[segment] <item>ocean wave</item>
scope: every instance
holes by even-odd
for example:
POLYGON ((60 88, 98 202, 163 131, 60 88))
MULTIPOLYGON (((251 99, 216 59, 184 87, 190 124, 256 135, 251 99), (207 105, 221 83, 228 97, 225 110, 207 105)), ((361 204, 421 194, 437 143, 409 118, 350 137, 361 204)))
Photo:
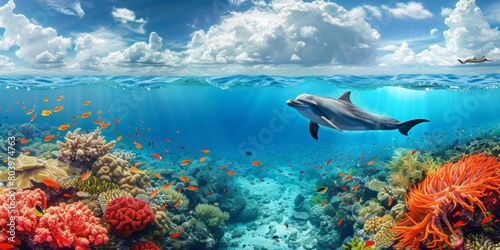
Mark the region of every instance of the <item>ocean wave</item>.
POLYGON ((131 89, 147 89, 164 88, 172 85, 199 86, 209 85, 221 89, 228 89, 238 87, 289 87, 304 84, 326 84, 338 87, 348 87, 352 89, 366 89, 393 86, 419 90, 438 89, 456 89, 463 90, 479 88, 500 88, 499 74, 493 72, 492 74, 470 75, 436 74, 412 74, 390 75, 361 75, 303 76, 298 77, 289 76, 248 75, 216 76, 212 77, 204 76, 4 76, 0 77, 0 87, 28 89, 50 89, 91 84, 95 85, 131 89))

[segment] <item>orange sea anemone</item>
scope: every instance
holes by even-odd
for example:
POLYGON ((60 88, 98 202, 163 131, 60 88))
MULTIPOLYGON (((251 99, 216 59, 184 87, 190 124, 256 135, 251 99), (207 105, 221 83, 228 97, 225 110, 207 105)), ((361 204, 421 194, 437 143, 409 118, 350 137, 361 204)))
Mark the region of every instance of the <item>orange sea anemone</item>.
POLYGON ((477 206, 485 216, 486 209, 481 198, 494 191, 500 194, 500 163, 496 158, 480 154, 465 156, 456 163, 447 162, 435 172, 430 174, 421 182, 413 186, 405 196, 407 209, 404 219, 400 220, 393 229, 397 234, 395 240, 399 241, 393 248, 420 249, 420 244, 424 243, 428 249, 443 249, 447 245, 453 249, 464 242, 458 233, 461 229, 453 227, 448 220, 448 213, 457 208, 466 209, 473 212, 477 206))

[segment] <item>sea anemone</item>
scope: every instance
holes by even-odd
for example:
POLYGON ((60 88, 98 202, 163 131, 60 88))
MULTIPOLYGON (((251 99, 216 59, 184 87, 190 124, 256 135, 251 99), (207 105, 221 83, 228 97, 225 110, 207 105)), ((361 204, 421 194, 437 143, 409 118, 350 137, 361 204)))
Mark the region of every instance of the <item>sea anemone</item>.
POLYGON ((447 162, 435 172, 430 174, 420 183, 410 188, 409 192, 405 197, 408 211, 404 217, 393 229, 398 235, 394 238, 400 241, 393 247, 402 248, 420 249, 420 243, 424 243, 427 248, 442 249, 443 242, 453 248, 463 245, 463 240, 460 236, 460 228, 452 226, 448 219, 448 214, 456 208, 470 210, 472 213, 477 206, 486 218, 486 208, 481 198, 492 191, 500 193, 500 163, 496 158, 480 154, 465 156, 456 163, 447 162), (453 242, 452 238, 458 239, 453 242))

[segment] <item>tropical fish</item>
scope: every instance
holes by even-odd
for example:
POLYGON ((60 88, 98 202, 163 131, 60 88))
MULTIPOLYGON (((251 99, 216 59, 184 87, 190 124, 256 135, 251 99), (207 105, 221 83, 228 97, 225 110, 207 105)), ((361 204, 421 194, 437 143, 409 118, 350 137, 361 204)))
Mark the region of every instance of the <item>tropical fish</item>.
POLYGON ((25 151, 24 150, 23 155, 29 155, 31 153, 29 151, 25 151))
POLYGON ((34 111, 34 109, 30 109, 32 110, 29 110, 25 113, 28 115, 32 114, 34 111))
POLYGON ((182 200, 177 200, 173 205, 174 208, 181 204, 182 202, 182 200))
POLYGON ((46 212, 45 211, 40 205, 35 205, 35 207, 33 209, 33 213, 34 215, 39 217, 44 216, 42 215, 46 212))
POLYGON ((222 170, 223 170, 227 167, 222 165, 221 165, 219 168, 222 170))
POLYGON ((210 196, 214 194, 213 192, 208 192, 207 191, 206 196, 210 196))
POLYGON ((344 186, 342 186, 341 189, 343 191, 347 191, 347 188, 344 186))
POLYGON ((156 189, 156 190, 152 192, 149 196, 151 198, 155 197, 159 192, 159 189, 156 189))
POLYGON ((136 166, 132 166, 131 169, 133 172, 138 173, 139 171, 137 167, 136 166))
POLYGON ((190 180, 188 178, 182 175, 179 177, 180 180, 184 182, 188 182, 190 180))
POLYGON ((343 220, 341 217, 337 223, 338 226, 340 227, 343 221, 343 220))
POLYGON ((23 139, 20 139, 20 143, 23 144, 30 142, 29 141, 29 140, 25 138, 21 138, 23 139))
POLYGON ((353 191, 359 189, 359 185, 355 185, 351 187, 352 192, 353 191))
POLYGON ((37 116, 35 113, 32 117, 31 115, 30 122, 31 122, 35 120, 37 116))
POLYGON ((460 227, 464 226, 468 224, 465 220, 461 220, 455 223, 454 224, 455 227, 460 227))
POLYGON ((59 101, 63 100, 64 96, 63 98, 63 95, 61 95, 57 97, 56 100, 57 101, 59 101))
POLYGON ((393 201, 393 200, 391 197, 388 201, 387 205, 390 207, 392 205, 393 201))
POLYGON ((174 184, 171 183, 167 183, 169 184, 166 184, 162 187, 165 189, 171 188, 170 187, 174 184))
POLYGON ((104 122, 100 124, 100 127, 106 129, 104 128, 108 128, 110 126, 110 122, 106 123, 105 124, 104 122))
POLYGON ((161 154, 160 156, 158 153, 154 153, 153 156, 155 158, 159 160, 162 160, 161 154))
POLYGON ((54 107, 53 111, 56 112, 61 112, 59 111, 63 110, 63 106, 58 106, 54 107))
POLYGON ((328 205, 328 201, 323 201, 325 202, 322 202, 321 206, 324 207, 327 203, 328 205))
POLYGON ((373 240, 369 240, 366 242, 365 243, 364 247, 369 247, 375 245, 375 242, 373 240))
POLYGON ((162 204, 161 211, 164 211, 166 209, 167 205, 168 204, 164 204, 163 206, 162 204))
POLYGON ((175 239, 179 237, 180 233, 178 232, 174 232, 176 233, 172 233, 169 237, 173 239, 175 239))
POLYGON ((90 170, 87 170, 83 175, 82 173, 81 180, 84 181, 90 177, 90 170))
POLYGON ((118 141, 120 141, 123 137, 124 136, 120 135, 115 139, 118 141))
POLYGON ((326 161, 325 165, 329 165, 330 164, 332 160, 330 159, 326 161))
POLYGON ((184 159, 186 160, 182 160, 180 163, 180 165, 185 166, 183 165, 187 165, 192 161, 189 159, 184 159))
POLYGON ((53 139, 54 137, 55 139, 54 135, 48 135, 44 137, 44 141, 48 142, 49 141, 53 139))
POLYGON ((98 120, 94 120, 94 124, 95 124, 99 125, 103 123, 104 122, 100 119, 96 119, 98 120))
POLYGON ((201 152, 204 153, 208 153, 211 151, 207 149, 202 149, 201 152))
POLYGON ((344 180, 348 180, 352 178, 352 176, 350 175, 347 176, 346 177, 345 175, 344 180))
POLYGON ((157 179, 162 179, 162 177, 159 173, 155 173, 155 177, 159 178, 157 179))
POLYGON ((227 175, 234 175, 237 173, 233 171, 229 171, 228 170, 227 175))
POLYGON ((63 197, 67 198, 71 198, 72 196, 72 195, 68 193, 64 193, 63 196, 63 197))
POLYGON ((91 102, 89 99, 87 102, 86 100, 83 104, 83 106, 86 106, 90 104, 91 102))
POLYGON ((52 111, 50 110, 42 110, 41 115, 44 116, 48 116, 52 114, 52 111))
POLYGON ((190 185, 186 188, 191 191, 194 191, 198 190, 198 187, 190 185))
POLYGON ((114 118, 114 123, 116 124, 120 122, 120 120, 116 118, 114 118))
POLYGON ((206 160, 206 156, 204 156, 200 158, 199 162, 201 163, 205 161, 206 160))
POLYGON ((495 215, 493 214, 490 215, 482 219, 480 223, 483 224, 484 224, 491 220, 495 215))
POLYGON ((418 150, 414 149, 416 150, 414 150, 409 154, 412 156, 416 154, 418 150))
POLYGON ((61 186, 51 179, 49 178, 44 178, 42 181, 46 186, 51 187, 57 190, 59 190, 61 186))
POLYGON ((180 193, 183 189, 184 188, 181 187, 177 188, 177 193, 180 193))
POLYGON ((89 110, 88 112, 84 112, 81 116, 81 118, 85 118, 84 119, 89 117, 91 114, 91 113, 89 110))
POLYGON ((461 211, 459 210, 455 212, 452 216, 453 217, 455 217, 461 214, 461 211))
POLYGON ((73 116, 72 119, 74 120, 78 119, 78 116, 73 116))
POLYGON ((98 110, 97 113, 98 115, 102 114, 102 110, 98 110))
POLYGON ((320 187, 315 191, 319 194, 324 194, 328 191, 328 187, 326 186, 322 186, 320 187))
POLYGON ((340 172, 342 173, 338 173, 340 174, 337 176, 342 177, 344 176, 344 172, 340 172))
POLYGON ((136 148, 141 149, 142 149, 142 145, 139 143, 135 141, 134 140, 134 144, 136 148))
POLYGON ((63 131, 69 128, 70 126, 70 124, 63 124, 59 126, 58 129, 58 130, 63 131))
POLYGON ((260 162, 256 160, 254 160, 253 162, 252 160, 252 165, 257 166, 261 166, 262 165, 261 162, 260 162))
POLYGON ((284 224, 287 229, 289 227, 288 223, 286 223, 284 224))
POLYGON ((67 239, 64 237, 60 235, 57 235, 53 237, 57 240, 58 244, 58 245, 67 247, 71 246, 71 242, 67 239))
POLYGON ((374 160, 372 159, 366 164, 369 166, 373 164, 374 160))
POLYGON ((16 247, 12 244, 8 243, 0 243, 0 249, 11 249, 16 247))
POLYGON ((50 100, 46 97, 44 97, 43 100, 44 102, 48 102, 50 100))

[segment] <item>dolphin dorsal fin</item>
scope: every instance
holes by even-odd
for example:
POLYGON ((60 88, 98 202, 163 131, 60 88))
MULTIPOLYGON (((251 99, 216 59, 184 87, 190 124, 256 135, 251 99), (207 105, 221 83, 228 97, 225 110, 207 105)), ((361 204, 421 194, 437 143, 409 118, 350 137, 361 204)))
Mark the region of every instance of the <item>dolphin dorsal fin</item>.
POLYGON ((345 93, 341 95, 338 99, 341 100, 346 101, 350 103, 352 103, 350 99, 350 97, 351 91, 346 91, 345 93))

